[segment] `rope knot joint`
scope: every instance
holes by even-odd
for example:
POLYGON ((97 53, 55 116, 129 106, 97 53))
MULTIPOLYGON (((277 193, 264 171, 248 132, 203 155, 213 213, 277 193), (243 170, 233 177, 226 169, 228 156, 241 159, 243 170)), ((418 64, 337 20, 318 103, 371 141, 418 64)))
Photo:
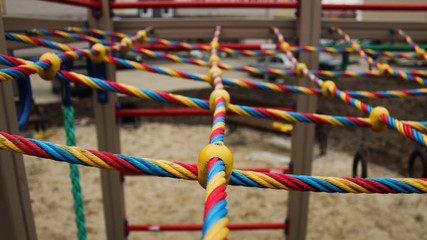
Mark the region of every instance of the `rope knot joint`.
POLYGON ((385 108, 381 106, 378 106, 374 108, 373 109, 369 115, 369 119, 371 123, 371 130, 375 132, 380 132, 385 130, 389 127, 382 121, 381 117, 383 114, 388 116, 390 115, 388 110, 385 108))
POLYGON ((302 77, 306 76, 304 74, 304 70, 308 69, 307 68, 306 64, 302 63, 298 63, 297 67, 296 65, 296 70, 298 77, 302 77))
POLYGON ((214 84, 214 79, 216 75, 220 75, 218 76, 222 78, 222 70, 218 67, 212 67, 209 71, 209 75, 208 76, 209 78, 209 82, 212 87, 216 86, 214 84))
POLYGON ((98 44, 93 45, 92 50, 96 52, 96 54, 95 55, 91 55, 91 60, 95 63, 99 64, 99 63, 103 62, 106 55, 106 49, 104 45, 100 43, 96 43, 98 44))
POLYGON ((210 108, 210 110, 213 114, 215 110, 215 104, 218 97, 222 97, 224 99, 225 107, 225 111, 227 111, 230 103, 230 96, 228 92, 224 89, 215 89, 215 90, 211 92, 209 100, 210 108))
POLYGON ((231 152, 228 147, 227 148, 223 142, 218 142, 207 145, 203 148, 199 154, 197 167, 198 169, 198 180, 200 185, 204 188, 206 188, 207 184, 208 164, 210 160, 214 158, 218 158, 222 160, 224 164, 225 170, 225 174, 226 184, 228 184, 230 180, 233 168, 233 156, 231 152))
POLYGON ((45 80, 54 80, 57 72, 61 69, 60 68, 62 61, 56 54, 47 52, 49 53, 45 53, 40 57, 39 61, 43 61, 48 60, 50 63, 50 67, 47 69, 43 71, 39 72, 40 77, 41 77, 45 80))
POLYGON ((120 43, 123 46, 122 51, 125 52, 129 52, 131 50, 132 46, 132 40, 130 38, 126 37, 122 39, 120 43))
POLYGON ((333 97, 334 95, 333 91, 332 90, 337 87, 336 86, 334 82, 330 80, 323 82, 323 84, 321 86, 323 96, 325 99, 329 99, 333 97))

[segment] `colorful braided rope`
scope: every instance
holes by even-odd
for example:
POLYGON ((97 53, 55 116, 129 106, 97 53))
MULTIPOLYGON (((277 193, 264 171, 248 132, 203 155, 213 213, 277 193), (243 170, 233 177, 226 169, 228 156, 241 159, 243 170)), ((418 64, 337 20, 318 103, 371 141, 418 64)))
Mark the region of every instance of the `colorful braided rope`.
MULTIPOLYGON (((146 37, 143 42, 151 43, 155 43, 162 44, 167 46, 180 47, 190 50, 197 50, 210 51, 209 46, 203 46, 180 42, 176 41, 172 41, 159 38, 146 37)), ((89 35, 97 35, 107 37, 114 37, 119 39, 126 37, 130 37, 130 35, 119 33, 106 31, 97 29, 92 29, 75 27, 71 27, 65 30, 69 32, 84 34, 89 35)), ((299 51, 316 52, 339 53, 357 53, 351 48, 339 48, 325 47, 303 46, 291 46, 290 48, 292 52, 299 51)), ((272 55, 282 52, 278 49, 272 50, 241 50, 229 48, 221 47, 220 45, 219 49, 220 51, 233 55, 257 56, 268 55, 272 55)), ((378 55, 393 58, 416 59, 416 55, 408 54, 404 53, 400 53, 385 51, 381 51, 370 49, 365 49, 366 52, 371 55, 378 55)))
MULTIPOLYGON (((0 132, 0 148, 5 150, 43 158, 95 167, 132 173, 142 173, 162 177, 166 177, 193 180, 197 180, 197 168, 195 164, 189 164, 144 158, 141 158, 91 150, 55 144, 48 142, 25 138, 20 136, 0 132)), ((378 193, 382 194, 391 193, 395 194, 400 193, 408 194, 411 193, 427 193, 427 179, 423 178, 370 178, 318 177, 298 175, 291 175, 276 173, 267 173, 237 170, 233 170, 232 176, 230 180, 231 184, 248 187, 267 188, 287 190, 306 191, 336 193, 378 193)))
POLYGON ((402 30, 398 28, 394 28, 393 31, 404 38, 406 42, 412 46, 416 54, 418 59, 420 59, 427 60, 427 55, 424 49, 420 48, 413 40, 413 39, 402 30))
MULTIPOLYGON (((207 166, 206 191, 205 205, 203 222, 202 237, 203 240, 213 239, 222 240, 227 238, 229 231, 227 227, 228 221, 226 205, 227 207, 226 195, 226 176, 224 163, 220 156, 213 156, 213 158, 208 160, 207 166)), ((225 118, 226 108, 224 96, 219 95, 219 96, 214 95, 215 91, 222 90, 222 93, 226 93, 223 86, 220 71, 218 67, 219 59, 217 55, 217 50, 218 42, 221 31, 221 27, 217 26, 214 33, 214 36, 211 42, 211 57, 210 80, 214 86, 214 90, 211 95, 210 105, 214 104, 213 120, 209 144, 224 143, 225 118)))

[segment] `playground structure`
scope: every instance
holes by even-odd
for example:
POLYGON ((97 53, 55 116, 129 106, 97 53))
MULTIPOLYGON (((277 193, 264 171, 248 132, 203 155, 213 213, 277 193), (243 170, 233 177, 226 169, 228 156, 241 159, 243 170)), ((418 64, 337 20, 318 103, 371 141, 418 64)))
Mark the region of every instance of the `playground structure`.
MULTIPOLYGON (((124 20, 114 23, 108 15, 109 7, 143 7, 138 4, 125 6, 115 3, 110 5, 107 1, 69 1, 95 8, 94 15, 90 17, 88 27, 85 22, 71 21, 59 21, 54 24, 45 20, 38 21, 23 19, 3 18, 6 33, 33 28, 58 28, 71 26, 99 28, 103 30, 133 34, 143 26, 153 26, 154 32, 144 31, 136 35, 117 36, 122 40, 118 43, 110 43, 110 48, 104 48, 100 44, 90 50, 68 49, 80 54, 62 53, 62 61, 88 55, 95 61, 104 61, 128 67, 160 72, 161 70, 123 60, 108 56, 104 60, 99 53, 107 49, 111 52, 130 47, 133 41, 148 39, 150 35, 172 39, 186 38, 190 35, 195 38, 210 39, 217 24, 219 27, 209 45, 203 45, 202 49, 211 51, 211 62, 199 63, 210 67, 210 76, 191 76, 203 81, 210 81, 217 91, 223 90, 223 84, 246 85, 256 88, 268 88, 288 92, 302 92, 327 98, 337 96, 363 112, 369 114, 369 118, 350 118, 311 114, 315 109, 315 98, 298 94, 296 113, 284 112, 273 109, 258 109, 238 106, 229 104, 226 95, 220 93, 209 102, 161 93, 138 90, 129 86, 121 86, 114 83, 103 83, 99 80, 61 71, 57 78, 85 84, 141 97, 167 100, 178 104, 208 109, 213 107, 215 123, 211 143, 223 142, 223 119, 226 109, 232 112, 250 115, 257 115, 299 122, 313 122, 325 124, 370 127, 380 131, 387 126, 425 146, 425 137, 416 130, 425 130, 425 123, 411 122, 403 123, 390 117, 384 109, 374 110, 353 97, 384 97, 423 94, 426 90, 367 93, 347 93, 336 88, 333 82, 320 80, 310 69, 316 69, 317 58, 310 58, 307 53, 301 52, 298 61, 291 53, 291 47, 282 36, 299 36, 299 46, 317 46, 321 30, 324 37, 343 38, 352 46, 347 51, 359 54, 379 70, 367 76, 393 75, 424 84, 423 71, 409 73, 393 70, 389 66, 377 63, 362 50, 359 45, 350 39, 349 34, 363 38, 394 39, 399 40, 403 37, 414 47, 415 54, 399 54, 391 56, 426 59, 426 53, 416 45, 414 41, 427 39, 423 30, 425 24, 405 23, 385 23, 327 22, 320 21, 320 3, 304 0, 298 3, 275 4, 267 3, 252 5, 258 7, 286 7, 299 8, 298 24, 293 20, 287 21, 271 20, 255 22, 247 22, 240 20, 199 21, 192 26, 191 21, 186 19, 170 21, 124 20), (308 88, 309 82, 301 78, 300 89, 281 88, 277 85, 251 85, 246 82, 236 82, 222 78, 220 67, 227 69, 227 65, 221 64, 215 52, 228 49, 221 48, 220 39, 255 37, 279 38, 278 50, 272 52, 283 51, 295 64, 297 70, 288 72, 269 70, 273 74, 305 76, 318 85, 318 89, 308 88), (172 31, 179 26, 189 28, 172 31), (390 33, 390 29, 397 29, 395 34, 390 33), (6 21, 15 21, 14 26, 6 21), (270 31, 271 26, 278 27, 270 31), (365 29, 360 33, 359 28, 365 29)), ((414 192, 418 193, 425 192, 426 184, 423 179, 385 180, 337 179, 330 178, 326 187, 313 177, 294 177, 262 173, 261 175, 279 182, 261 186, 268 187, 310 191, 345 192, 414 192), (317 184, 310 185, 311 180, 317 184)), ((122 191, 118 172, 102 171, 107 226, 109 239, 119 239, 124 238, 123 220, 124 216, 122 191)), ((115 122, 115 95, 110 93, 97 93, 105 96, 102 101, 97 95, 94 98, 100 150, 118 153, 119 149, 117 126, 115 122)), ((310 175, 313 134, 314 128, 305 124, 296 124, 293 134, 293 146, 299 146, 292 149, 292 173, 300 175, 310 175)), ((287 227, 290 239, 304 239, 307 212, 308 194, 292 191, 290 195, 289 212, 288 216, 292 223, 287 227)), ((25 203, 25 186, 14 196, 23 198, 15 203, 22 203, 21 214, 10 213, 14 216, 24 216, 16 222, 10 221, 11 239, 31 239, 35 238, 30 220, 31 214, 25 203), (12 231, 19 227, 19 231, 12 231)), ((51 68, 55 65, 51 58, 47 58, 36 66, 28 62, 23 62, 4 56, 4 62, 8 61, 14 65, 22 65, 11 69, 28 74, 39 73, 51 68)), ((3 92, 2 105, 3 116, 10 119, 1 123, 6 132, 14 132, 14 110, 10 103, 10 93, 6 81, 1 87, 3 92)), ((110 165, 119 170, 136 173, 142 170, 130 165, 119 156, 92 151, 90 152, 104 160, 111 158, 110 165)), ((15 136, 3 134, 4 138, 21 148, 25 145, 35 147, 34 142, 15 136), (20 142, 12 139, 19 138, 20 142)), ((185 178, 196 180, 197 171, 194 165, 183 165, 179 171, 186 172, 185 178)), ((230 162, 227 157, 215 156, 215 164, 219 164, 224 159, 226 171, 230 171, 230 162)), ((169 6, 178 7, 169 2, 147 2, 150 7, 169 6)), ((16 170, 14 174, 20 175, 20 160, 10 161, 16 170)), ((418 6, 400 7, 407 10, 425 10, 426 5, 418 6)), ((2 152, 2 159, 19 159, 19 156, 2 152)), ((162 70, 174 76, 186 76, 190 79, 190 74, 162 70)), ((175 46, 176 42, 161 42, 170 47, 186 48, 190 45, 175 46)), ((113 70, 107 67, 107 80, 114 81, 113 70)), ((145 173, 168 176, 166 173, 144 170, 145 173)), ((235 176, 230 179, 235 184, 245 184, 235 176)), ((12 75, 6 69, 3 76, 7 81, 12 75)), ((252 181, 251 173, 238 172, 252 181)), ((233 2, 219 6, 235 7, 237 3, 233 2)), ((199 166, 199 171, 211 167, 206 161, 206 166, 199 166)), ((54 34, 50 32, 40 31, 36 34, 54 34)), ((313 48, 307 47, 305 51, 318 51, 313 48)), ((364 10, 363 6, 348 6, 364 10)), ((14 197, 11 190, 7 197, 14 197)), ((15 207, 10 207, 11 211, 17 211, 15 207)), ((6 34, 9 39, 13 39, 12 35, 6 34)), ((170 54, 161 56, 173 58, 170 54)), ((59 49, 64 50, 63 46, 57 45, 59 49)), ((25 42, 25 37, 18 37, 25 42)), ((391 7, 383 9, 396 9, 391 7)))

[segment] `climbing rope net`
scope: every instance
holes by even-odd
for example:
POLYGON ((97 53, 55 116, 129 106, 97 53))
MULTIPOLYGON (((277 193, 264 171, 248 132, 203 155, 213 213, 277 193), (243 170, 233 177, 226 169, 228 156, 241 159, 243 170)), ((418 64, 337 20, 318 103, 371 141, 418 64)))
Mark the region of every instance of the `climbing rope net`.
POLYGON ((116 154, 85 149, 73 146, 65 146, 0 132, 0 148, 10 151, 65 162, 131 173, 141 173, 163 177, 197 180, 202 187, 206 189, 205 209, 202 239, 225 239, 228 234, 226 188, 228 184, 250 187, 333 193, 427 193, 427 179, 419 178, 367 178, 321 177, 237 170, 233 168, 233 155, 224 142, 225 116, 229 113, 260 118, 267 118, 295 122, 370 128, 376 132, 391 129, 427 148, 427 136, 421 132, 427 130, 427 122, 399 120, 391 116, 386 108, 379 106, 371 106, 362 100, 369 98, 399 98, 423 95, 427 95, 427 88, 384 91, 345 91, 338 88, 332 80, 323 81, 319 77, 352 77, 393 76, 422 85, 427 84, 427 71, 406 71, 396 70, 385 64, 378 63, 370 56, 379 55, 393 58, 416 59, 427 60, 427 54, 401 29, 392 30, 403 37, 416 53, 397 53, 364 49, 339 27, 330 29, 340 35, 351 47, 342 49, 306 46, 293 47, 285 39, 277 27, 272 27, 280 46, 279 50, 262 50, 256 51, 231 49, 219 46, 221 27, 217 26, 210 45, 196 45, 146 36, 152 28, 139 31, 136 35, 130 35, 94 29, 71 27, 66 31, 35 29, 31 31, 33 36, 10 33, 5 33, 6 39, 49 48, 61 51, 60 53, 45 53, 35 62, 4 55, 0 55, 0 63, 9 67, 0 70, 0 81, 6 81, 36 74, 47 80, 58 79, 88 86, 92 88, 119 93, 143 99, 168 103, 199 109, 209 109, 213 117, 212 128, 208 145, 200 152, 197 165, 116 154), (194 98, 117 83, 60 69, 61 64, 84 58, 89 58, 95 63, 107 62, 122 67, 210 83, 213 88, 209 100, 194 98), (272 91, 320 96, 327 99, 335 97, 367 115, 367 117, 352 117, 287 111, 270 108, 255 107, 232 104, 225 85, 272 91), (295 51, 339 53, 352 53, 360 55, 370 66, 375 67, 378 71, 314 71, 309 69, 294 56, 295 51), (219 51, 234 55, 257 56, 284 53, 294 66, 295 70, 272 69, 233 65, 222 63, 218 55, 219 51), (315 84, 317 88, 249 81, 222 77, 222 69, 260 74, 305 77, 315 84), (192 64, 209 68, 207 75, 174 70, 114 57, 113 53, 132 51, 154 58, 160 58, 181 63, 192 64), (211 51, 209 61, 197 60, 132 46, 138 42, 153 43, 193 50, 211 51), (54 36, 72 40, 85 41, 94 45, 90 48, 82 49, 34 36, 54 36), (108 41, 104 37, 114 39, 108 41))

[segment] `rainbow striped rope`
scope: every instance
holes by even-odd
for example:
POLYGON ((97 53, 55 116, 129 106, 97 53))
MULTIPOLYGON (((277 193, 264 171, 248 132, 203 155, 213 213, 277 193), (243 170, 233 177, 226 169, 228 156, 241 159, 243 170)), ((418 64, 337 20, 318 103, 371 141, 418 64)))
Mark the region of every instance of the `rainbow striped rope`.
MULTIPOLYGON (((75 83, 103 90, 112 91, 144 99, 169 103, 200 109, 209 109, 208 101, 195 98, 191 98, 178 95, 144 89, 108 81, 75 73, 64 71, 62 70, 57 73, 56 78, 71 81, 75 83)), ((371 126, 369 119, 365 118, 339 116, 305 113, 291 112, 268 108, 261 108, 236 105, 230 104, 228 109, 230 113, 261 118, 269 118, 279 120, 284 120, 290 122, 296 122, 313 123, 327 125, 342 126, 363 127, 370 128, 371 126)), ((15 67, 0 70, 0 81, 5 81, 24 76, 36 73, 49 68, 50 64, 46 62, 39 62, 31 65, 22 65, 15 67)), ((427 124, 424 122, 404 122, 417 130, 423 131, 427 129, 427 124)), ((16 64, 28 63, 28 61, 23 62, 13 57, 4 57, 0 59, 7 61, 1 62, 9 65, 16 64)))
MULTIPOLYGON (((278 38, 282 50, 284 51, 288 58, 294 65, 301 76, 307 77, 314 83, 322 88, 324 96, 327 97, 337 96, 344 102, 352 106, 365 113, 370 114, 370 118, 376 118, 375 114, 379 114, 380 121, 371 119, 371 123, 374 131, 381 131, 385 129, 383 125, 385 123, 382 119, 386 117, 390 117, 384 114, 377 111, 382 111, 377 107, 375 111, 373 107, 355 98, 351 97, 348 93, 337 88, 333 82, 329 81, 323 81, 317 78, 305 65, 298 62, 289 49, 289 44, 285 42, 283 35, 282 35, 277 27, 273 27, 274 32, 278 38)), ((427 147, 427 136, 426 136, 418 131, 394 118, 389 118, 393 119, 396 125, 401 125, 408 130, 404 131, 396 128, 392 128, 404 136, 416 142, 425 147, 427 147)), ((341 30, 336 28, 338 32, 341 32, 346 41, 351 44, 354 49, 371 64, 375 64, 376 67, 381 67, 359 47, 352 41, 350 37, 341 30)), ((385 113, 389 111, 384 108, 385 113)), ((389 127, 391 125, 386 123, 389 127)))
MULTIPOLYGON (((167 40, 159 38, 146 37, 144 42, 151 43, 156 43, 176 47, 181 47, 190 50, 198 50, 209 51, 209 47, 196 45, 174 41, 167 40)), ((66 29, 66 31, 76 33, 91 35, 97 35, 107 37, 112 37, 119 38, 130 37, 130 35, 119 33, 106 31, 97 29, 92 29, 75 27, 71 27, 66 29)), ((316 52, 339 53, 357 53, 351 48, 335 48, 325 47, 303 46, 291 46, 290 48, 292 52, 299 51, 316 52)), ((267 55, 272 55, 282 52, 279 50, 264 50, 258 51, 244 50, 240 50, 229 48, 221 47, 220 45, 219 50, 226 53, 234 55, 256 56, 267 55)), ((369 49, 364 49, 368 54, 375 55, 379 55, 388 57, 393 58, 416 59, 418 57, 412 54, 400 53, 385 51, 381 51, 369 49)))
MULTIPOLYGON (((106 56, 105 62, 114 64, 119 66, 157 73, 177 77, 202 81, 208 81, 208 76, 188 72, 184 72, 131 61, 110 56, 106 56)), ((243 80, 223 78, 223 82, 228 85, 249 88, 268 90, 291 93, 298 93, 312 95, 322 95, 322 90, 320 89, 309 88, 300 86, 281 85, 271 83, 255 82, 243 80)), ((396 98, 425 95, 426 90, 424 87, 419 89, 380 91, 348 91, 349 94, 354 97, 365 98, 396 98)), ((62 51, 80 51, 80 49, 64 44, 32 37, 28 37, 20 34, 5 33, 7 39, 20 42, 27 43, 39 46, 43 46, 62 51)), ((339 76, 346 77, 369 76, 383 76, 379 73, 369 72, 343 72, 314 71, 317 75, 317 72, 322 76, 328 76, 332 77, 339 76)), ((296 75, 296 71, 292 70, 291 71, 279 70, 294 77, 296 75)), ((256 69, 263 73, 273 74, 273 72, 268 69, 256 69)), ((424 75, 427 72, 421 71, 412 71, 408 74, 420 74, 424 75)), ((243 66, 238 66, 228 65, 242 69, 251 69, 243 66)), ((88 53, 83 52, 78 57, 88 56, 88 53)), ((226 64, 219 64, 224 69, 228 69, 226 64)), ((67 56, 67 59, 78 59, 74 56, 67 56)), ((203 62, 203 66, 207 66, 209 62, 197 60, 203 62)), ((3 62, 7 56, 1 55, 3 62)), ((9 66, 16 66, 9 64, 5 64, 9 66)))
MULTIPOLYGON (((69 39, 80 40, 84 40, 94 44, 96 43, 100 43, 104 44, 109 52, 113 51, 118 52, 122 47, 119 46, 114 42, 96 38, 83 36, 84 35, 69 34, 65 32, 53 30, 34 30, 34 34, 62 37, 69 39)), ((238 66, 230 64, 220 64, 220 68, 232 71, 241 71, 261 75, 266 74, 278 76, 296 76, 296 71, 292 70, 262 68, 258 68, 245 66, 238 66)), ((201 60, 182 57, 171 54, 167 54, 156 51, 152 51, 147 49, 136 48, 132 47, 131 50, 154 58, 161 58, 176 62, 183 63, 192 64, 205 67, 209 67, 209 63, 205 61, 201 60)), ((311 71, 318 76, 335 77, 353 77, 384 76, 381 73, 368 71, 319 71, 311 71)), ((401 71, 401 74, 421 76, 427 76, 427 71, 401 71)), ((11 40, 30 43, 36 45, 38 41, 28 41, 30 40, 22 41, 27 37, 23 35, 19 36, 19 34, 12 34, 20 37, 11 38, 7 37, 11 40)), ((141 40, 144 36, 130 36, 131 41, 133 42, 141 40)), ((66 51, 65 49, 57 48, 57 45, 55 49, 66 51)), ((43 46, 49 47, 45 43, 43 46)), ((414 56, 410 59, 416 59, 414 56)), ((366 52, 370 53, 367 49, 366 52)), ((47 40, 42 40, 48 42, 47 40)))
MULTIPOLYGON (((84 55, 86 56, 95 55, 97 51, 89 50, 79 50, 77 53, 73 51, 73 54, 67 53, 63 53, 63 58, 61 59, 65 60, 80 57, 84 55)), ((20 71, 16 69, 11 68, 10 71, 15 71, 15 74, 23 74, 23 71, 27 71, 28 70, 28 66, 24 67, 25 66, 20 66, 20 71)), ((344 99, 348 100, 345 96, 347 95, 345 94, 341 94, 343 93, 338 90, 334 90, 334 94, 340 96, 340 98, 344 100, 344 99)), ((32 73, 35 73, 43 70, 39 65, 37 68, 37 65, 33 65, 32 73)), ((422 130, 418 127, 425 125, 422 123, 414 123, 410 125, 413 127, 417 127, 417 129, 422 130)), ((234 109, 241 112, 238 114, 251 115, 248 111, 240 111, 243 109, 234 109)), ((259 110, 251 109, 249 110, 252 111, 254 116, 259 115, 259 110)), ((279 119, 290 118, 290 116, 280 116, 279 119)), ((13 76, 6 74, 3 73, 2 75, 9 76, 9 80, 13 78, 13 76)), ((330 121, 324 121, 330 123, 333 121, 328 120, 330 121)), ((8 80, 7 78, 3 78, 2 80, 8 80)), ((44 69, 45 69, 49 66, 47 65, 46 65, 44 69)), ((307 122, 304 118, 303 122, 307 122)), ((266 116, 262 116, 260 117, 264 117, 266 116)), ((273 116, 276 117, 277 119, 277 116, 273 116)), ((407 135, 404 136, 408 137, 407 135)), ((301 119, 298 120, 301 121, 301 119)), ((47 64, 46 62, 44 63, 47 64)), ((41 64, 43 63, 38 63, 41 64)), ((351 103, 351 98, 350 101, 351 103)), ((356 104, 357 106, 357 101, 356 104)), ((235 106, 230 106, 233 107, 235 106)), ((355 124, 358 125, 360 124, 355 124)))
POLYGON ((392 30, 394 31, 392 32, 396 33, 404 38, 406 42, 412 46, 415 52, 418 59, 420 59, 427 60, 427 55, 424 49, 420 48, 412 39, 409 35, 408 35, 402 30, 398 28, 396 28, 392 30))
MULTIPOLYGON (((114 170, 132 173, 155 175, 161 177, 166 177, 193 180, 197 180, 197 168, 195 164, 187 164, 162 160, 156 160, 122 155, 55 144, 49 142, 32 139, 28 139, 20 136, 0 132, 0 148, 9 151, 59 161, 106 169, 114 170)), ((378 193, 382 194, 391 193, 395 194, 400 193, 408 194, 411 193, 427 193, 427 179, 423 178, 365 178, 325 177, 318 177, 299 175, 292 175, 276 173, 268 173, 238 170, 233 170, 230 184, 248 187, 266 188, 287 190, 321 192, 334 193, 378 193)))
MULTIPOLYGON (((220 156, 214 156, 213 158, 208 160, 207 166, 206 193, 204 215, 202 234, 202 239, 213 239, 222 240, 227 238, 229 231, 227 227, 228 221, 227 213, 226 188, 225 168, 223 160, 218 157, 220 156)), ((210 139, 210 144, 221 143, 225 142, 224 141, 225 119, 226 107, 224 96, 218 96, 210 104, 214 104, 213 121, 210 139)), ((217 26, 215 30, 213 39, 210 44, 211 48, 211 57, 213 60, 211 63, 212 79, 214 86, 214 90, 211 94, 220 89, 225 91, 222 82, 221 75, 218 66, 219 59, 217 55, 217 50, 218 42, 221 31, 221 27, 217 26)), ((211 98, 215 96, 212 94, 211 98)))
POLYGON ((359 44, 353 41, 348 34, 344 32, 341 28, 334 27, 332 30, 339 34, 344 38, 347 43, 351 44, 352 48, 354 48, 359 54, 370 66, 374 66, 376 68, 383 74, 388 74, 399 77, 402 79, 409 81, 412 81, 421 85, 425 85, 427 84, 427 80, 424 79, 418 76, 414 76, 403 71, 399 71, 392 69, 389 65, 385 64, 381 64, 377 62, 372 58, 361 48, 359 44))

